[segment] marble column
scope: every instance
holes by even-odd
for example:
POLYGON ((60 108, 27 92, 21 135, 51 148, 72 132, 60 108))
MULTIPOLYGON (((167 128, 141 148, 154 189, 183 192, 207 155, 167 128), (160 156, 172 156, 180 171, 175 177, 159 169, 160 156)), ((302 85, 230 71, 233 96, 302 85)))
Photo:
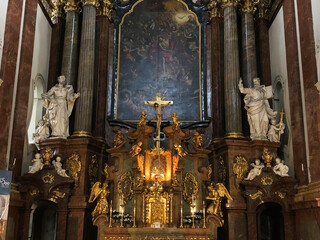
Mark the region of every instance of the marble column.
POLYGON ((99 44, 98 49, 99 55, 98 74, 98 78, 96 94, 97 98, 96 99, 95 117, 95 121, 93 133, 95 137, 105 142, 105 132, 106 110, 107 88, 108 71, 109 43, 109 33, 110 27, 111 11, 112 5, 111 0, 104 0, 102 3, 102 9, 101 13, 97 18, 97 28, 99 32, 99 44))
POLYGON ((66 81, 68 85, 72 85, 75 89, 77 64, 78 38, 78 34, 79 30, 78 28, 79 20, 79 16, 77 2, 76 0, 67 0, 64 7, 66 14, 66 19, 64 39, 63 53, 62 60, 61 75, 64 75, 66 77, 66 81))
POLYGON ((258 6, 258 18, 257 22, 258 30, 258 41, 260 46, 259 49, 259 54, 260 58, 259 63, 260 71, 260 76, 263 84, 267 86, 268 86, 272 85, 271 76, 270 55, 269 38, 268 29, 269 31, 269 27, 268 14, 267 16, 269 6, 263 2, 261 2, 258 6))
POLYGON ((225 119, 226 137, 235 138, 239 138, 243 137, 242 130, 241 101, 239 87, 238 89, 238 84, 240 76, 239 61, 238 39, 237 20, 237 8, 238 0, 222 0, 222 7, 224 10, 224 79, 225 119))
POLYGON ((242 76, 244 87, 253 88, 253 83, 252 79, 257 77, 257 71, 256 48, 256 43, 254 23, 254 13, 256 9, 255 6, 259 0, 245 0, 243 5, 241 9, 242 12, 241 17, 241 22, 242 44, 242 76))
POLYGON ((96 18, 96 14, 98 3, 98 1, 94 0, 83 0, 83 10, 82 25, 81 34, 80 53, 78 70, 77 92, 80 93, 80 98, 76 104, 75 115, 74 132, 74 136, 91 136, 92 126, 93 104, 94 75, 94 64, 95 56, 94 58, 95 48, 95 38, 96 18))

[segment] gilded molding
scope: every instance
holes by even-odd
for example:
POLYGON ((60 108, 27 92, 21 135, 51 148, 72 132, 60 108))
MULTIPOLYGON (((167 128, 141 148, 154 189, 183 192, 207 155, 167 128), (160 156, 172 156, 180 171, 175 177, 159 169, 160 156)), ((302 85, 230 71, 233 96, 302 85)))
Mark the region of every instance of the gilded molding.
POLYGON ((210 20, 212 20, 214 18, 222 17, 221 8, 218 2, 220 0, 210 0, 210 1, 207 6, 208 7, 208 11, 210 20))
POLYGON ((257 11, 256 4, 257 6, 260 2, 260 0, 244 0, 243 5, 242 3, 241 11, 245 13, 255 13, 256 9, 257 11))
POLYGON ((90 5, 95 6, 97 9, 100 5, 100 4, 99 0, 82 0, 82 2, 83 6, 90 5))
POLYGON ((258 6, 258 17, 261 18, 268 20, 269 10, 269 6, 266 4, 262 2, 262 4, 261 2, 258 6))
POLYGON ((51 4, 53 4, 53 6, 51 18, 51 20, 52 20, 58 17, 61 17, 63 12, 63 1, 61 0, 57 0, 51 4))
POLYGON ((79 4, 78 0, 63 0, 65 1, 65 5, 64 8, 65 12, 72 11, 79 11, 78 2, 79 4))
POLYGON ((219 0, 217 1, 221 3, 221 7, 223 8, 230 7, 237 7, 237 6, 240 2, 240 0, 219 0))

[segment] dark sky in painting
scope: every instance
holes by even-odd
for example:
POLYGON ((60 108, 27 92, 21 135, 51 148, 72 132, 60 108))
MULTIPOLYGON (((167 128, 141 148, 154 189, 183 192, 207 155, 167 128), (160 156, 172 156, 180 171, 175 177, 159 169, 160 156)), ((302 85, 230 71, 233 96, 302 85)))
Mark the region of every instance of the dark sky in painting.
POLYGON ((163 114, 164 119, 169 120, 169 114, 177 112, 181 121, 200 121, 200 106, 199 83, 200 79, 199 58, 199 26, 197 23, 195 15, 189 12, 184 4, 176 0, 144 0, 135 6, 133 12, 125 16, 123 23, 120 30, 120 51, 118 75, 118 86, 117 119, 124 120, 138 120, 141 111, 146 111, 149 120, 154 117, 154 112, 152 108, 144 104, 144 100, 151 100, 159 92, 167 98, 167 100, 171 100, 175 103, 167 107, 163 114))

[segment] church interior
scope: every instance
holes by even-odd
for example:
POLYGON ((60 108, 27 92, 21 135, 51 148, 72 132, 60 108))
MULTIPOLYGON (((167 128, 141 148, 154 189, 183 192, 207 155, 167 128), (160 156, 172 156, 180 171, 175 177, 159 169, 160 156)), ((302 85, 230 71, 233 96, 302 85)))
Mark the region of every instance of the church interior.
POLYGON ((320 1, 312 0, 0 0, 0 169, 12 173, 10 194, 5 197, 1 194, 0 239, 15 240, 160 240, 172 239, 203 240, 320 240, 320 1))

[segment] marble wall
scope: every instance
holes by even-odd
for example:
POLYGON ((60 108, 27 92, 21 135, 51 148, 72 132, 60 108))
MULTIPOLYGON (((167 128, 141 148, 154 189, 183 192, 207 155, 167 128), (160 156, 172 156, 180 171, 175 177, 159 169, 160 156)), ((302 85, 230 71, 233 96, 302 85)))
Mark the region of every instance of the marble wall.
POLYGON ((7 12, 8 1, 10 0, 1 0, 0 5, 0 67, 1 65, 2 58, 3 46, 4 40, 5 24, 7 12))
MULTIPOLYGON (((269 29, 270 58, 271 66, 271 77, 272 81, 273 89, 275 89, 279 81, 283 88, 283 96, 284 110, 286 114, 286 121, 289 126, 285 126, 288 128, 288 140, 287 144, 284 148, 284 159, 290 170, 289 173, 292 177, 294 173, 292 142, 292 138, 290 128, 290 111, 289 100, 288 83, 287 68, 286 53, 284 25, 283 12, 283 8, 281 8, 269 29)), ((273 101, 273 106, 276 106, 278 102, 273 101)), ((278 100, 282 103, 282 98, 278 100)))

